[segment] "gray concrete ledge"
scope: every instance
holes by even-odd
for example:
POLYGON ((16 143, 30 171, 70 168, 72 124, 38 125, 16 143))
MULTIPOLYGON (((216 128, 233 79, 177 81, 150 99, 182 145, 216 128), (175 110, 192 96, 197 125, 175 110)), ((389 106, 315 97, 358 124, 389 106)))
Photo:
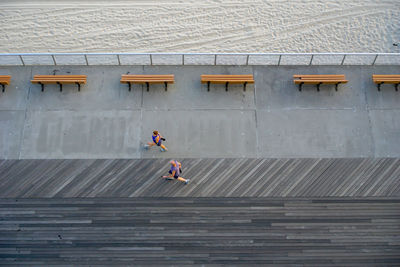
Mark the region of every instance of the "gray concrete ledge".
POLYGON ((354 157, 400 157, 400 92, 396 92, 393 85, 383 85, 380 93, 372 81, 371 74, 400 74, 400 66, 201 66, 160 66, 139 65, 131 66, 0 66, 0 75, 12 75, 12 82, 0 96, 0 158, 10 159, 55 158, 169 158, 177 157, 188 158, 262 158, 281 157, 285 158, 354 157), (47 85, 42 93, 39 86, 30 82, 34 74, 52 74, 55 69, 57 74, 87 74, 88 80, 79 93, 75 85, 64 86, 62 93, 56 85, 47 85), (301 93, 293 82, 293 74, 345 74, 349 82, 340 85, 337 93, 331 85, 322 85, 319 93, 314 86, 304 86, 301 93), (121 74, 127 73, 148 74, 174 74, 176 81, 165 91, 163 85, 151 85, 148 92, 144 86, 134 84, 130 93, 127 85, 120 83, 121 74), (212 84, 209 93, 206 85, 200 83, 200 74, 254 74, 255 84, 249 84, 245 92, 242 85, 230 85, 227 92, 224 85, 212 84), (144 150, 143 145, 151 140, 151 134, 156 128, 168 139, 165 143, 169 151, 162 154, 158 149, 144 150))
POLYGON ((0 66, 56 65, 142 65, 223 65, 245 66, 262 65, 363 65, 400 65, 400 53, 248 53, 225 54, 201 53, 196 54, 190 53, 13 53, 3 54, 0 54, 0 66))

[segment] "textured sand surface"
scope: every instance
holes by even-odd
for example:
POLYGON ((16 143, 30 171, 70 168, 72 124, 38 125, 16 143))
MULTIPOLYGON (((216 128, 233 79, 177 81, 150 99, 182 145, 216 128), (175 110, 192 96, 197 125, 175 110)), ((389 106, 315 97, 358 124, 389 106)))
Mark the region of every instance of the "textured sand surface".
POLYGON ((400 48, 391 44, 400 41, 400 0, 293 0, 289 1, 277 0, 245 0, 241 1, 197 0, 175 1, 160 0, 118 1, 49 1, 3 0, 0 4, 0 52, 400 52, 400 48))

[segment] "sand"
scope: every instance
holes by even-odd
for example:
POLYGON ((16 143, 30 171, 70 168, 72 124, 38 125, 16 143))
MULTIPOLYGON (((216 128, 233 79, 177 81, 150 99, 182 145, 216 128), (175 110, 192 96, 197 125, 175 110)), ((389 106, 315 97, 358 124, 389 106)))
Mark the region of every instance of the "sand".
POLYGON ((0 4, 0 52, 156 52, 255 52, 400 52, 400 47, 395 47, 391 44, 400 41, 400 0, 293 0, 289 1, 277 0, 247 0, 239 1, 197 0, 175 1, 160 0, 122 1, 50 1, 2 0, 0 4))

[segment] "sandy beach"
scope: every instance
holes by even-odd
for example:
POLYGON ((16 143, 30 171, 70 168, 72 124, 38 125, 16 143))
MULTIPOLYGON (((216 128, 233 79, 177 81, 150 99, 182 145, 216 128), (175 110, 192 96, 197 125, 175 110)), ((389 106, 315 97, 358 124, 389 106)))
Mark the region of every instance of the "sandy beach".
POLYGON ((197 1, 193 0, 185 1, 151 0, 145 1, 46 1, 4 1, 0 2, 0 34, 2 38, 0 45, 0 53, 19 52, 400 52, 400 48, 391 44, 400 41, 400 0, 339 0, 335 1, 315 0, 271 1, 261 0, 229 1, 215 0, 197 1))

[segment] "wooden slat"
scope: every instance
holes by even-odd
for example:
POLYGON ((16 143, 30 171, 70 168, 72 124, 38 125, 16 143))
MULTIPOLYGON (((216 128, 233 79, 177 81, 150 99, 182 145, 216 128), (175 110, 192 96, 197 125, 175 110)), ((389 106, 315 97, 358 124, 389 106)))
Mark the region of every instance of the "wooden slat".
POLYGON ((35 75, 33 80, 30 81, 33 83, 37 83, 50 84, 59 83, 72 84, 76 83, 85 84, 87 79, 87 75, 35 75))
MULTIPOLYGON (((400 261, 400 227, 399 198, 254 198, 217 197, 205 198, 190 197, 178 198, 117 198, 24 198, 0 199, 0 266, 124 266, 128 265, 143 266, 179 266, 184 265, 245 266, 397 266, 400 261)), ((298 160, 289 160, 285 162, 300 168, 298 160)), ((344 160, 334 163, 345 167, 349 162, 344 160)), ((91 163, 109 162, 114 161, 100 161, 91 163)))
POLYGON ((373 82, 377 84, 380 83, 398 84, 400 83, 400 75, 378 75, 374 74, 373 76, 372 74, 373 82))
POLYGON ((349 81, 347 80, 336 80, 326 79, 328 80, 318 79, 309 80, 305 79, 307 80, 294 80, 294 83, 297 84, 303 83, 304 84, 316 84, 320 83, 329 84, 343 83, 347 83, 349 81))
POLYGON ((381 75, 373 74, 373 76, 372 74, 373 78, 390 78, 399 79, 400 77, 400 75, 381 75))
POLYGON ((293 75, 294 81, 295 84, 299 84, 301 87, 301 84, 333 84, 346 83, 349 81, 345 79, 345 75, 293 75))
POLYGON ((170 83, 174 83, 174 76, 173 74, 169 74, 167 75, 123 75, 122 74, 120 83, 130 83, 128 82, 135 83, 163 83, 165 82, 170 83))
POLYGON ((345 77, 345 75, 344 74, 336 75, 338 74, 332 75, 328 74, 324 75, 326 74, 322 75, 293 75, 293 78, 299 78, 303 79, 310 78, 339 78, 344 79, 345 77))
POLYGON ((344 78, 340 78, 324 77, 310 77, 308 78, 296 79, 296 81, 301 81, 316 80, 335 80, 333 81, 340 80, 345 80, 344 78))
POLYGON ((213 83, 227 83, 225 82, 234 83, 254 83, 254 80, 253 75, 209 75, 203 74, 205 75, 201 75, 201 82, 204 83, 210 82, 213 83))
POLYGON ((9 85, 11 80, 11 76, 9 75, 0 75, 0 84, 9 85))

